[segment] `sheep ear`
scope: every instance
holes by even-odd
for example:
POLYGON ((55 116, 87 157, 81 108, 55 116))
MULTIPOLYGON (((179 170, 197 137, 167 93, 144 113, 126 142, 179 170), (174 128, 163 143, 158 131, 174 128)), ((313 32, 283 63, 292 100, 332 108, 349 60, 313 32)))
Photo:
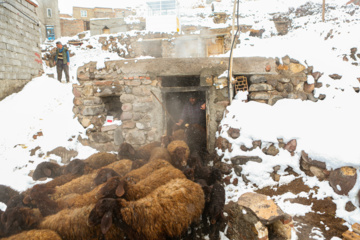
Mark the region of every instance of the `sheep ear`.
POLYGON ((44 170, 43 168, 43 172, 47 178, 48 177, 51 176, 51 170, 49 168, 45 168, 44 170))
POLYGON ((102 218, 101 223, 101 230, 103 234, 106 234, 108 230, 109 230, 112 225, 112 213, 113 212, 110 211, 106 212, 102 218))
POLYGON ((26 205, 30 204, 31 200, 29 196, 28 195, 24 197, 22 201, 22 202, 26 205))
POLYGON ((135 154, 135 150, 130 144, 129 147, 129 152, 132 156, 133 155, 135 154))
POLYGON ((126 182, 122 181, 121 181, 119 185, 117 186, 116 191, 115 193, 117 197, 119 197, 123 196, 125 192, 124 187, 124 183, 126 182))

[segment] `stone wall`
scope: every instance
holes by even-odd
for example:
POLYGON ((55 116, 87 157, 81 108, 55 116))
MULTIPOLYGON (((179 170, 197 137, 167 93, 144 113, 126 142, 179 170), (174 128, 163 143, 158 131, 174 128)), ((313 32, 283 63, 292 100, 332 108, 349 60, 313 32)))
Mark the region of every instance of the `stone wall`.
POLYGON ((34 77, 39 75, 39 71, 42 70, 42 63, 39 44, 40 44, 40 33, 38 23, 38 18, 36 14, 36 7, 26 1, 21 1, 10 1, 16 8, 12 7, 10 4, 4 3, 0 4, 0 100, 11 94, 19 91, 34 77), (35 21, 33 21, 24 15, 25 14, 35 21))
MULTIPOLYGON (((162 83, 162 77, 181 76, 200 76, 200 84, 195 91, 206 91, 206 111, 208 123, 208 149, 215 149, 215 133, 226 107, 229 103, 228 90, 225 85, 226 81, 216 78, 227 69, 227 58, 189 58, 185 59, 167 58, 147 59, 130 60, 108 61, 103 69, 96 69, 96 63, 92 62, 78 68, 77 77, 81 85, 74 85, 74 112, 79 121, 88 131, 89 139, 83 140, 83 143, 101 150, 117 150, 120 144, 125 141, 137 146, 159 139, 166 131, 165 114, 160 103, 156 100, 151 91, 164 103, 163 93, 171 88, 163 88, 162 83), (122 121, 122 125, 104 126, 105 120, 109 112, 107 101, 111 98, 119 106, 118 110, 119 114, 118 119, 122 121), (217 88, 218 82, 224 83, 224 88, 217 88)), ((274 59, 254 57, 255 58, 234 58, 234 73, 238 74, 242 72, 264 74, 275 74, 276 65, 274 59), (271 65, 273 70, 266 72, 265 65, 271 65)))
POLYGON ((78 19, 66 19, 62 18, 60 19, 61 27, 61 35, 64 36, 74 36, 79 33, 85 31, 85 29, 84 20, 78 19))
POLYGON ((282 58, 282 64, 278 63, 276 71, 277 69, 278 74, 274 75, 252 75, 249 79, 249 100, 256 101, 273 105, 279 100, 284 98, 317 101, 314 97, 313 92, 316 84, 307 84, 307 75, 311 74, 311 69, 308 69, 304 66, 294 59, 290 59, 289 55, 282 58))

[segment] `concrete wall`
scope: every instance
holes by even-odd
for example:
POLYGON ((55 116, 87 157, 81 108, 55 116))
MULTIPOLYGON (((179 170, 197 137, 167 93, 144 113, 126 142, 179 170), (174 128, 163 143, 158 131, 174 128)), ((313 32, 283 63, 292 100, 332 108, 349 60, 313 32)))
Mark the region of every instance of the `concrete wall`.
POLYGON ((46 40, 46 25, 50 25, 54 26, 55 36, 55 38, 60 38, 61 36, 60 15, 59 16, 58 0, 37 0, 39 4, 38 8, 36 10, 40 23, 41 34, 41 38, 40 41, 43 42, 46 40), (51 17, 47 17, 47 9, 51 9, 52 15, 51 17))
POLYGON ((42 68, 41 54, 39 45, 40 43, 40 30, 36 23, 20 12, 22 12, 38 22, 38 18, 36 14, 36 7, 25 1, 10 1, 17 9, 8 4, 0 4, 0 100, 13 93, 20 91, 33 77, 37 76, 42 68))
POLYGON ((84 20, 78 19, 68 19, 62 18, 60 19, 61 27, 61 35, 64 36, 74 36, 81 32, 85 31, 85 25, 84 20))
POLYGON ((110 33, 113 33, 124 32, 128 31, 128 28, 124 20, 124 18, 114 18, 110 19, 92 19, 90 22, 90 32, 91 36, 95 35, 99 35, 103 34, 103 30, 105 26, 110 29, 110 33))

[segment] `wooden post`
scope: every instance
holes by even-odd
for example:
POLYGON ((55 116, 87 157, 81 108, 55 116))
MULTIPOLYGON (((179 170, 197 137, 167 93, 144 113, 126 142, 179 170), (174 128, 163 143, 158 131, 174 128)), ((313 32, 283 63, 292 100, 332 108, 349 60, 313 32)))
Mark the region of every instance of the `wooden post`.
POLYGON ((322 9, 322 21, 325 22, 325 0, 323 0, 322 9))
MULTIPOLYGON (((230 104, 231 104, 233 97, 233 86, 232 81, 233 77, 232 73, 233 57, 233 53, 232 55, 233 47, 231 50, 231 56, 228 76, 229 76, 229 100, 230 104)), ((235 36, 235 31, 234 27, 235 23, 235 14, 237 1, 235 0, 234 3, 233 13, 232 26, 232 41, 231 46, 234 46, 235 36)))

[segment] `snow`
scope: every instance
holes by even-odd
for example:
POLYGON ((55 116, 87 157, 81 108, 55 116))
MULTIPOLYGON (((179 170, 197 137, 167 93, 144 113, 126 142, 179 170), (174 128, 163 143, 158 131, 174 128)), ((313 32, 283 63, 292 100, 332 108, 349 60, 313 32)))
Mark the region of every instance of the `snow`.
MULTIPOLYGON (((360 94, 354 91, 354 87, 359 87, 360 67, 352 64, 353 60, 343 61, 343 55, 350 55, 350 48, 357 47, 360 52, 358 32, 360 20, 360 9, 353 5, 345 5, 347 0, 326 0, 328 7, 325 15, 326 21, 321 22, 321 11, 302 17, 295 17, 293 12, 288 14, 292 21, 293 28, 285 36, 277 36, 272 18, 273 14, 281 11, 286 12, 291 8, 295 8, 307 2, 304 0, 259 0, 255 1, 241 1, 240 10, 240 24, 249 24, 255 29, 265 28, 263 39, 251 37, 246 33, 240 33, 240 43, 234 49, 234 57, 262 56, 282 59, 286 54, 306 66, 313 66, 315 71, 325 73, 319 80, 324 86, 315 90, 315 96, 326 94, 325 100, 316 102, 282 99, 272 106, 255 102, 245 102, 247 93, 240 92, 227 108, 228 112, 221 121, 222 131, 216 134, 232 143, 232 152, 216 150, 219 155, 223 155, 223 161, 239 155, 246 156, 260 156, 262 163, 250 162, 242 166, 242 173, 252 184, 247 184, 240 177, 238 186, 230 185, 226 186, 227 202, 236 201, 244 193, 268 186, 275 188, 293 181, 295 177, 287 174, 286 168, 290 166, 309 187, 318 187, 317 192, 295 194, 287 193, 273 198, 283 211, 293 216, 300 216, 311 211, 311 207, 288 201, 299 196, 306 198, 311 193, 313 198, 321 199, 332 197, 337 207, 336 216, 344 219, 347 226, 360 221, 360 211, 357 194, 360 188, 360 151, 358 146, 360 133, 358 107, 360 103, 360 94), (358 178, 355 186, 347 196, 337 195, 327 181, 320 181, 315 177, 309 177, 300 170, 299 161, 302 149, 309 154, 310 158, 324 162, 329 170, 349 165, 356 169, 358 178), (294 156, 281 148, 276 156, 266 155, 258 148, 250 152, 240 151, 241 144, 251 148, 253 140, 262 140, 263 146, 278 142, 278 138, 287 142, 296 138, 297 146, 294 156), (235 140, 229 137, 226 131, 231 127, 240 129, 241 136, 235 140), (280 181, 276 182, 269 176, 275 166, 279 166, 280 181), (357 208, 352 212, 345 211, 345 205, 350 200, 357 208), (341 75, 343 79, 335 81, 328 76, 335 73, 341 75), (354 15, 348 14, 355 9, 354 15), (326 38, 330 32, 332 37, 326 38)), ((117 53, 101 50, 100 37, 108 37, 108 35, 100 35, 92 37, 86 35, 87 42, 80 46, 68 46, 72 53, 70 69, 71 84, 57 82, 55 69, 44 66, 45 74, 32 80, 18 93, 12 94, 0 102, 0 111, 8 115, 1 120, 0 131, 4 137, 0 139, 0 183, 21 191, 41 182, 32 180, 28 175, 40 162, 54 160, 61 164, 59 157, 46 153, 60 146, 70 150, 76 150, 79 154, 76 158, 83 159, 98 151, 81 145, 77 140, 78 136, 86 139, 85 130, 72 113, 73 103, 72 84, 78 84, 76 78, 77 68, 91 61, 97 62, 97 69, 103 68, 108 60, 124 60, 117 53), (39 148, 32 157, 29 152, 39 146, 39 148), (55 78, 48 78, 46 74, 55 74, 55 78), (86 45, 92 45, 94 49, 88 49, 86 45)), ((187 2, 191 7, 187 12, 182 9, 181 22, 215 28, 219 28, 207 16, 211 16, 211 6, 204 4, 205 8, 199 9, 191 8, 197 4, 203 4, 203 1, 187 2)), ((312 239, 325 239, 322 232, 315 227, 312 232, 312 239)), ((313 0, 314 10, 320 9, 322 0, 313 0)), ((227 3, 229 12, 232 12, 231 0, 224 0, 222 6, 227 3)), ((76 40, 77 36, 58 39, 64 43, 70 40, 76 40)), ((229 57, 231 53, 227 52, 216 57, 229 57)), ((314 83, 313 77, 308 77, 307 83, 314 83)), ((133 36, 139 32, 131 31, 126 34, 133 36)), ((154 58, 151 56, 143 56, 137 59, 154 58)), ((0 209, 4 210, 6 206, 0 203, 0 209)), ((230 26, 230 20, 222 26, 230 26)), ((220 76, 227 77, 227 71, 220 76)), ((222 232, 222 239, 227 239, 222 232)), ((294 232, 293 239, 298 239, 294 232)))

